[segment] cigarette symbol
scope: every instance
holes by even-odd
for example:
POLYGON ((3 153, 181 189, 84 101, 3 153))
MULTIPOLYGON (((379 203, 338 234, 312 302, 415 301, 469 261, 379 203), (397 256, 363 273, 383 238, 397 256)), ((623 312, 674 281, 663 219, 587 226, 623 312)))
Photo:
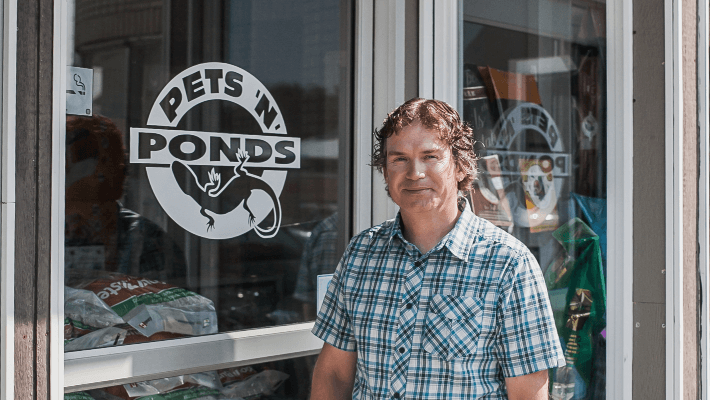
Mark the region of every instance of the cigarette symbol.
MULTIPOLYGON (((79 95, 85 95, 86 93, 86 89, 85 85, 81 80, 81 79, 80 75, 76 74, 74 74, 74 79, 75 83, 78 88, 82 88, 78 92, 79 95)), ((77 94, 77 91, 71 90, 72 89, 68 89, 66 90, 67 94, 77 94)))

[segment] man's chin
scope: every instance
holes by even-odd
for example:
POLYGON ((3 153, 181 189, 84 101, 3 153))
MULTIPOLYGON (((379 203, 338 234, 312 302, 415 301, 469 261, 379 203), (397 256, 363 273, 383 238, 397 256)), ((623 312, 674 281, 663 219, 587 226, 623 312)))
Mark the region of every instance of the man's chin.
POLYGON ((436 203, 432 201, 405 201, 400 204, 397 204, 403 212, 408 213, 422 213, 431 211, 436 209, 436 203))

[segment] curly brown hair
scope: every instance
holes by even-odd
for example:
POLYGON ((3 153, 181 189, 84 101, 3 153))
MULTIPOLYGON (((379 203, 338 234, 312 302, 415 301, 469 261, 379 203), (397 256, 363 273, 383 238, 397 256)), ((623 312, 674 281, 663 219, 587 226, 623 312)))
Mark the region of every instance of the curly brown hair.
POLYGON ((431 99, 413 98, 389 113, 380 129, 375 129, 373 134, 374 148, 371 165, 377 168, 381 173, 386 164, 386 140, 408 126, 418 123, 427 129, 439 132, 439 139, 445 142, 450 148, 457 167, 464 173, 464 177, 458 184, 458 191, 469 191, 477 175, 477 159, 474 148, 475 142, 472 128, 460 118, 458 112, 445 102, 431 99))

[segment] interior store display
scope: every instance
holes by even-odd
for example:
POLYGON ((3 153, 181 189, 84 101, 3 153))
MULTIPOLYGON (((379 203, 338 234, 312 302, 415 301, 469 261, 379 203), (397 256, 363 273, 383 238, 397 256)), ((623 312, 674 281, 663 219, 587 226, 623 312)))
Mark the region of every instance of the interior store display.
POLYGON ((568 318, 565 326, 572 331, 566 344, 565 355, 565 359, 566 365, 556 369, 552 383, 551 398, 555 400, 568 400, 574 398, 575 390, 576 373, 575 366, 577 360, 577 356, 580 349, 579 341, 580 337, 577 333, 582 329, 590 314, 591 305, 593 301, 589 290, 581 289, 575 290, 575 296, 570 303, 568 309, 568 318))
POLYGON ((606 276, 607 234, 607 208, 606 199, 589 197, 574 193, 569 194, 579 209, 584 220, 599 237, 600 246, 602 254, 602 261, 604 265, 604 276, 606 276))
POLYGON ((564 303, 551 302, 555 316, 559 336, 565 347, 566 366, 555 370, 551 377, 552 386, 557 393, 555 398, 570 399, 577 393, 586 391, 592 379, 595 348, 599 344, 595 339, 600 335, 605 327, 606 297, 605 282, 602 266, 602 259, 598 235, 593 231, 579 218, 574 218, 553 232, 553 236, 565 250, 566 256, 564 267, 552 266, 546 272, 545 277, 549 292, 563 289, 566 293, 564 303), (580 387, 575 387, 577 374, 581 380, 580 387))
POLYGON ((65 351, 76 350, 120 344, 124 344, 127 336, 141 335, 152 340, 167 339, 166 335, 154 336, 159 333, 167 334, 195 336, 218 332, 217 314, 212 301, 191 291, 155 280, 134 277, 116 273, 107 273, 74 270, 68 278, 73 287, 65 287, 65 340, 67 332, 71 332, 71 336, 65 345, 65 351), (84 275, 94 275, 96 278, 89 278, 84 275))

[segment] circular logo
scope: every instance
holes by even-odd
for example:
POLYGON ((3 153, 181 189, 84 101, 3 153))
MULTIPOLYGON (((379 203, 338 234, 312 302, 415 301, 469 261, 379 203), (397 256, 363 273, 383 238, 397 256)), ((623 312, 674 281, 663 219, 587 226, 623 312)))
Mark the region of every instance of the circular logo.
POLYGON ((505 111, 494 128, 494 133, 486 144, 490 149, 501 157, 502 173, 506 180, 506 194, 516 226, 534 227, 545 222, 547 218, 551 218, 557 203, 557 193, 562 193, 564 185, 569 175, 570 161, 569 154, 564 153, 558 127, 550 114, 540 105, 526 102, 517 105, 505 111), (543 138, 550 152, 509 151, 519 142, 519 135, 533 132, 543 138), (522 165, 528 166, 523 175, 521 169, 522 165), (517 180, 521 176, 522 186, 517 180))
POLYGON ((157 200, 168 215, 181 227, 198 236, 210 239, 225 239, 239 236, 253 229, 260 237, 269 238, 275 236, 281 224, 281 207, 279 198, 287 176, 287 169, 300 168, 300 139, 286 136, 287 130, 281 113, 275 101, 264 85, 247 71, 227 63, 204 63, 186 69, 172 79, 163 89, 153 105, 147 121, 148 128, 131 128, 130 163, 145 163, 148 180, 157 200), (176 130, 177 125, 192 108, 206 101, 226 101, 237 105, 249 112, 261 128, 262 135, 250 135, 231 133, 176 130), (262 171, 261 175, 251 172, 252 167, 262 171))

